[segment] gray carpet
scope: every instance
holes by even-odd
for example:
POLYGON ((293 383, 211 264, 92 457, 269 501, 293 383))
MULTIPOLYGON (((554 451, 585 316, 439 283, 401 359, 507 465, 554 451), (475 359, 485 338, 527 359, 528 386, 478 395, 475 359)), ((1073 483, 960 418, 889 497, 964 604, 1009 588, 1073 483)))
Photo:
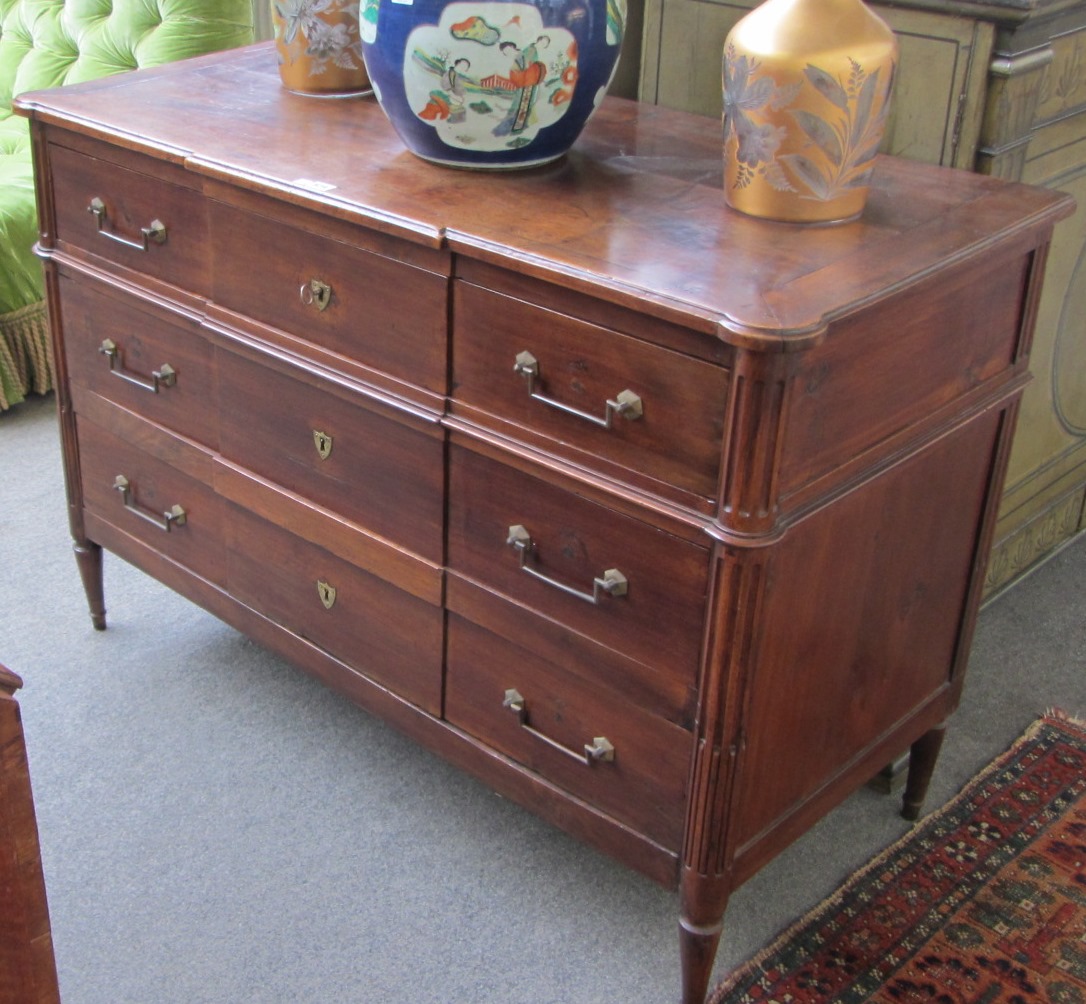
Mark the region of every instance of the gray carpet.
MULTIPOLYGON (((4 569, 0 661, 25 678, 21 697, 64 1004, 222 1004, 292 1002, 400 1004, 664 1004, 677 1000, 676 897, 577 843, 454 770, 118 559, 106 557, 107 633, 93 632, 68 540, 53 400, 37 399, 0 416, 0 568, 4 569)), ((983 611, 962 708, 953 722, 927 804, 941 804, 1050 705, 1086 715, 1086 544, 1080 540, 983 611)), ((717 974, 750 954, 906 828, 893 801, 864 789, 734 895, 717 974)))

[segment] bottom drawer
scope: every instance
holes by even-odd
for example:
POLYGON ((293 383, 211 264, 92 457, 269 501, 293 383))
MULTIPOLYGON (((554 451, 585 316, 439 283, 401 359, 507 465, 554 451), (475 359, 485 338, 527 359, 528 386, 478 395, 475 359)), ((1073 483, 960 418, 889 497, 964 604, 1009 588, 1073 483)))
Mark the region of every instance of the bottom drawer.
POLYGON ((435 716, 441 712, 442 609, 403 591, 314 544, 235 506, 229 508, 227 523, 227 585, 233 596, 435 716))
POLYGON ((629 703, 616 692, 590 684, 456 615, 449 615, 445 717, 454 724, 665 847, 677 851, 681 844, 692 739, 688 732, 629 703))
MULTIPOLYGON (((224 503, 210 487, 211 455, 189 443, 118 410, 114 432, 80 414, 77 421, 82 492, 85 507, 101 518, 211 582, 221 585, 224 579, 222 522, 224 503)), ((108 418, 111 411, 110 405, 98 409, 108 418)))

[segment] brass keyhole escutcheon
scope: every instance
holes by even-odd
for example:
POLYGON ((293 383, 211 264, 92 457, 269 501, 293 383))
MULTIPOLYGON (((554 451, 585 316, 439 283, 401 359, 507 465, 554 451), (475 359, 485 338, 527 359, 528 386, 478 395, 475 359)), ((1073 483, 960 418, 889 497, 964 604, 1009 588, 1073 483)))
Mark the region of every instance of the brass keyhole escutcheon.
POLYGON ((316 584, 318 595, 325 609, 331 610, 336 601, 337 593, 337 589, 324 580, 318 580, 316 584))
POLYGON ((321 460, 326 460, 329 456, 332 450, 333 442, 333 437, 325 432, 318 430, 313 430, 313 441, 319 456, 321 460))
POLYGON ((312 278, 306 283, 302 284, 299 291, 301 302, 307 306, 315 306, 319 311, 323 311, 330 305, 332 294, 332 286, 316 278, 312 278))

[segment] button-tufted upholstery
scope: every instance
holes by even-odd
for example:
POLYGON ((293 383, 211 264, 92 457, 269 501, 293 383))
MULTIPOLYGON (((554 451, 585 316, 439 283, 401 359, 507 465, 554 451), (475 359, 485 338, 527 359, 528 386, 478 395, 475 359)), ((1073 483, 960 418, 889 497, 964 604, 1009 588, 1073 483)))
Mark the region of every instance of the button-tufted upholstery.
POLYGON ((0 411, 21 400, 27 391, 44 392, 52 386, 41 266, 32 252, 37 226, 27 119, 11 114, 12 97, 22 92, 83 81, 247 43, 253 40, 252 0, 0 0, 0 411))

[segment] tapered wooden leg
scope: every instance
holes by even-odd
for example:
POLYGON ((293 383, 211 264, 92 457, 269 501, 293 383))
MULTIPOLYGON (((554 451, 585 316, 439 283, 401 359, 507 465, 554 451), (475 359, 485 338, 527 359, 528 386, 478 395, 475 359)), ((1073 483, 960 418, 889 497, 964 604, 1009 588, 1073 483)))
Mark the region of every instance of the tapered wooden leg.
POLYGON ((696 925, 680 917, 680 953, 682 972, 682 1004, 704 1004, 722 931, 721 923, 706 927, 696 925))
POLYGON ((106 611, 104 603, 104 594, 102 552, 100 545, 87 541, 76 541, 73 546, 80 574, 87 599, 93 626, 98 631, 106 630, 106 611))
POLYGON ((922 735, 911 747, 908 773, 901 814, 906 820, 913 821, 919 818, 920 813, 945 735, 946 727, 945 723, 922 735))
POLYGON ((680 884, 680 957, 682 972, 682 1004, 703 1004, 707 994, 722 931, 724 917, 730 893, 730 881, 725 874, 709 876, 686 867, 682 873, 680 884))

